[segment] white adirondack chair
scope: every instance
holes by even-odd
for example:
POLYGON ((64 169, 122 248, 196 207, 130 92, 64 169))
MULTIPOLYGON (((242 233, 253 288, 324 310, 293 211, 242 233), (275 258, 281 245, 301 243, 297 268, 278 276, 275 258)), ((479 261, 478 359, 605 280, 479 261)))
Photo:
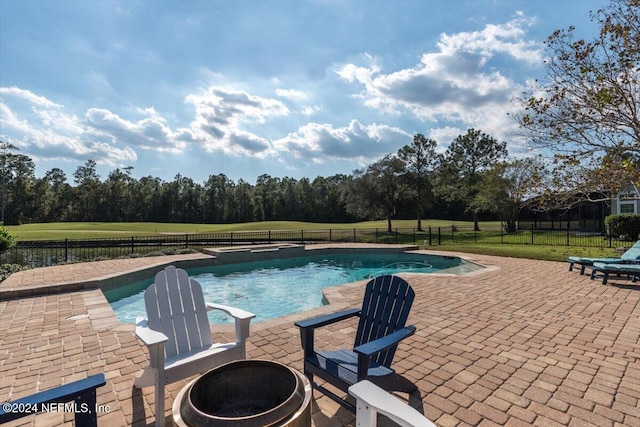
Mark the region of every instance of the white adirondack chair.
POLYGON ((141 375, 135 379, 134 386, 139 388, 155 385, 156 426, 163 426, 165 420, 164 393, 165 385, 212 369, 222 364, 245 358, 245 342, 249 335, 250 320, 256 315, 240 309, 218 304, 205 303, 201 286, 195 279, 189 278, 186 271, 170 266, 155 275, 155 281, 145 292, 145 302, 148 319, 138 318, 136 322, 136 336, 148 347, 150 362, 141 375), (235 318, 235 342, 227 343, 213 343, 209 321, 206 312, 214 309, 223 311, 235 318))
POLYGON ((438 427, 419 412, 368 380, 363 380, 349 387, 348 391, 352 396, 356 398, 356 427, 375 427, 377 424, 377 413, 383 414, 402 427, 438 427))

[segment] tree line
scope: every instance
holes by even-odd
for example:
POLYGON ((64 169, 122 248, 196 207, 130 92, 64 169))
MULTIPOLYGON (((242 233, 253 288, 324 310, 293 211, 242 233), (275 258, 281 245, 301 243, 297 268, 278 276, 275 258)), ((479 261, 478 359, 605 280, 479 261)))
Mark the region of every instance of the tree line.
POLYGON ((421 230, 421 218, 478 218, 478 214, 483 213, 511 222, 504 209, 496 209, 501 203, 519 209, 526 194, 515 189, 514 167, 522 174, 524 168, 528 168, 526 179, 530 187, 537 178, 535 161, 507 161, 506 144, 474 129, 469 129, 467 133, 456 138, 442 155, 436 152, 437 142, 417 133, 410 144, 349 175, 339 174, 327 177, 306 178, 274 177, 263 173, 253 185, 241 179, 235 182, 223 174, 210 175, 205 182, 197 182, 180 174, 168 182, 156 177, 148 176, 137 179, 132 176, 133 167, 113 169, 104 180, 98 175, 95 160, 88 160, 73 173, 73 185, 68 182, 65 172, 55 167, 41 177, 35 177, 35 162, 8 143, 2 143, 0 156, 2 195, 2 217, 5 224, 66 221, 230 223, 277 220, 291 220, 317 222, 348 222, 360 219, 386 219, 390 230, 393 218, 418 218, 417 228, 421 230))
POLYGON ((73 185, 68 182, 65 172, 56 167, 46 172, 42 178, 34 175, 35 163, 26 155, 9 153, 2 154, 3 220, 5 224, 69 221, 227 223, 285 219, 307 221, 341 221, 354 220, 346 212, 340 202, 339 186, 347 176, 318 177, 312 181, 308 179, 278 178, 262 174, 253 185, 241 179, 235 182, 223 174, 212 175, 204 182, 197 182, 190 178, 179 174, 171 181, 167 182, 157 177, 147 176, 137 179, 132 176, 133 167, 113 169, 104 180, 98 175, 95 160, 88 160, 73 173, 73 185))

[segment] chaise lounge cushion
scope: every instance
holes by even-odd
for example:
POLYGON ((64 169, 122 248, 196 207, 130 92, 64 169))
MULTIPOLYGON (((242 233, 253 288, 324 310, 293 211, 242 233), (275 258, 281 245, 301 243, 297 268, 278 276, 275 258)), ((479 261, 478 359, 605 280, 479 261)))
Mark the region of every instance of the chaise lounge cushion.
POLYGON ((603 279, 602 283, 606 284, 608 280, 610 274, 624 275, 628 275, 633 277, 635 282, 640 275, 640 263, 605 263, 595 262, 592 267, 591 279, 595 278, 598 272, 603 272, 603 279))
POLYGON ((569 270, 573 270, 573 265, 577 264, 581 266, 581 274, 584 274, 585 266, 592 266, 596 263, 616 264, 617 263, 640 263, 640 239, 636 243, 618 258, 613 257, 605 258, 573 257, 575 256, 568 257, 567 262, 570 262, 569 270))

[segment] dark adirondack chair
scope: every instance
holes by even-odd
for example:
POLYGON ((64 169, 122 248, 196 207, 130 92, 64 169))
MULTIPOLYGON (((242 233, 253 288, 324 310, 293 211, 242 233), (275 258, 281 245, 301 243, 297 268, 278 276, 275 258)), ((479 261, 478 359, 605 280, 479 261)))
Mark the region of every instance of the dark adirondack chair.
POLYGON ((396 276, 380 276, 367 283, 361 309, 353 309, 302 321, 295 323, 300 328, 302 345, 304 352, 304 372, 314 386, 329 397, 354 412, 355 408, 353 404, 343 399, 323 386, 314 383, 313 376, 317 376, 346 393, 351 385, 366 379, 389 391, 401 391, 410 393, 416 390, 415 385, 396 374, 391 365, 398 344, 401 340, 414 334, 415 326, 405 326, 415 294, 406 281, 396 276), (335 351, 314 350, 314 332, 316 328, 322 327, 355 316, 360 316, 353 348, 335 351))

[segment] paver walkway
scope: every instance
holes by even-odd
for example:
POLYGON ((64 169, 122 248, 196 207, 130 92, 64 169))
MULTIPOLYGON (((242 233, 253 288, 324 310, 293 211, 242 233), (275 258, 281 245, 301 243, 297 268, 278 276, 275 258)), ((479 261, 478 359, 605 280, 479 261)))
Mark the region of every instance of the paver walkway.
MULTIPOLYGON (((568 270, 564 263, 469 255, 473 260, 496 268, 464 276, 404 275, 417 293, 409 322, 417 325, 417 333, 400 344, 393 366, 416 384, 420 390, 409 397, 409 403, 439 425, 640 426, 640 285, 618 280, 607 286, 568 270)), ((0 402, 13 399, 104 371, 108 384, 98 390, 98 402, 104 409, 98 420, 104 427, 153 424, 153 389, 136 390, 132 380, 147 362, 146 350, 136 341, 132 325, 119 325, 100 290, 92 289, 0 301, 0 402)), ((363 281, 331 289, 327 296, 334 304, 293 316, 254 324, 247 346, 248 357, 277 360, 301 370, 302 356, 295 320, 317 314, 360 305, 363 281)), ((313 423, 317 426, 353 426, 354 416, 315 391, 313 423)), ((130 262, 163 264, 167 258, 110 261, 83 265, 95 277, 133 268, 130 262)), ((328 348, 350 341, 356 325, 348 322, 320 334, 319 339, 328 348)), ((71 425, 72 414, 62 412, 28 417, 8 425, 71 425)), ((166 418, 170 426, 170 410, 174 397, 186 381, 167 386, 166 418)), ((233 333, 227 325, 213 334, 221 340, 233 333)), ((64 278, 79 265, 55 267, 64 278)))

